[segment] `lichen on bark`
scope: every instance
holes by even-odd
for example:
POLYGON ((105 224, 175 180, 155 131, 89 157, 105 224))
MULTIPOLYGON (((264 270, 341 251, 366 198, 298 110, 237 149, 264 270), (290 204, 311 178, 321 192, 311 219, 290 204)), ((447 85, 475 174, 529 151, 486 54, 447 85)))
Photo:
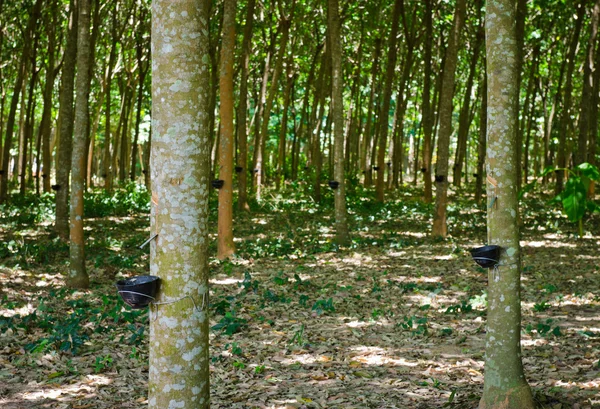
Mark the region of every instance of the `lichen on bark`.
POLYGON ((534 405, 530 389, 525 379, 521 358, 520 333, 521 318, 520 297, 520 258, 517 181, 519 168, 517 164, 517 115, 518 81, 515 18, 516 5, 515 0, 487 1, 486 10, 486 36, 488 93, 487 106, 487 161, 488 237, 489 244, 501 245, 502 251, 499 266, 488 273, 488 304, 484 392, 480 402, 480 408, 533 409, 534 405))
POLYGON ((154 0, 152 7, 152 113, 153 129, 151 158, 152 196, 151 234, 159 233, 151 248, 151 274, 159 276, 161 280, 157 301, 162 304, 152 306, 150 329, 149 408, 209 408, 208 294, 207 233, 208 211, 208 188, 210 145, 209 141, 208 120, 208 2, 203 0, 187 0, 174 2, 169 0, 154 0))

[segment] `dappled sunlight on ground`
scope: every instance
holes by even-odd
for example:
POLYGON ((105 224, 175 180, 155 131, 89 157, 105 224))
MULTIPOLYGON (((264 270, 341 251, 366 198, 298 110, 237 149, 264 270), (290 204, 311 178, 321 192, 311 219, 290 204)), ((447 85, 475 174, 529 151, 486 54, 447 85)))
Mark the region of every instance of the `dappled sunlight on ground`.
MULTIPOLYGON (((355 230, 351 247, 340 249, 333 241, 334 227, 332 213, 325 207, 288 211, 274 204, 267 214, 260 211, 239 216, 236 221, 236 246, 241 254, 228 261, 211 260, 211 325, 224 324, 210 333, 212 408, 329 408, 426 409, 443 407, 453 395, 453 408, 468 409, 476 408, 483 385, 487 272, 473 264, 467 249, 484 244, 483 211, 473 208, 454 210, 455 227, 463 232, 443 241, 430 239, 427 210, 410 202, 390 208, 354 209, 355 230)), ((46 252, 30 247, 33 239, 49 242, 47 230, 28 229, 19 240, 27 256, 2 260, 6 267, 0 269, 0 318, 19 324, 19 318, 37 314, 37 321, 0 330, 0 408, 17 409, 25 401, 29 407, 71 409, 147 408, 147 313, 116 307, 115 278, 147 273, 148 251, 136 249, 148 236, 147 217, 90 219, 88 267, 93 283, 91 291, 61 293, 68 249, 55 242, 46 252), (78 314, 85 316, 76 334, 87 334, 76 353, 60 350, 60 341, 49 340, 32 353, 31 344, 63 334, 57 324, 78 314)), ((537 394, 548 395, 548 407, 561 402, 563 409, 577 404, 586 409, 599 389, 600 331, 600 301, 598 297, 598 238, 591 236, 578 241, 567 234, 527 228, 523 245, 522 342, 525 371, 537 394)))

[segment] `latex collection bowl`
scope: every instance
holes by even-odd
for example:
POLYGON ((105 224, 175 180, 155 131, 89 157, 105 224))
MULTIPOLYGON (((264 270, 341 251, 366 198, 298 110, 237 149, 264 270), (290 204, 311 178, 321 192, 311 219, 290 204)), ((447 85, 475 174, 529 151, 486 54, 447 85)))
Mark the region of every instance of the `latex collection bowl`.
POLYGON ((144 276, 139 276, 117 281, 116 285, 118 292, 125 303, 132 307, 134 309, 140 309, 149 305, 155 298, 158 289, 159 277, 155 276, 148 275, 144 276))

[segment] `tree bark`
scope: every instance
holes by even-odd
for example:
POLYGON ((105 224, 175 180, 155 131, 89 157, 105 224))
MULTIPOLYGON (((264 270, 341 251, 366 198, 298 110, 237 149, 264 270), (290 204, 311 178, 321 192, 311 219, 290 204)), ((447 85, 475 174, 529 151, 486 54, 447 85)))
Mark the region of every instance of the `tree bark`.
POLYGON ((499 265, 488 270, 488 307, 484 392, 479 405, 479 409, 531 409, 535 407, 530 389, 525 379, 521 359, 520 335, 521 331, 520 276, 519 212, 517 183, 519 168, 517 161, 517 104, 518 92, 517 51, 515 23, 515 0, 497 0, 486 3, 486 36, 488 87, 487 129, 488 244, 500 245, 502 249, 499 265))
MULTIPOLYGON (((136 54, 138 70, 139 74, 136 113, 136 118, 134 132, 134 139, 132 145, 130 173, 130 180, 133 181, 136 179, 136 165, 138 154, 138 145, 143 98, 146 77, 150 64, 150 57, 149 52, 145 61, 144 58, 144 50, 149 48, 147 42, 139 35, 136 41, 136 54)), ((140 10, 140 21, 145 21, 147 14, 145 7, 140 10)))
POLYGON ((328 25, 330 41, 332 64, 332 95, 331 108, 333 117, 334 147, 334 180, 339 182, 338 188, 334 189, 335 203, 336 238, 337 243, 341 245, 347 245, 350 241, 348 230, 345 191, 344 146, 343 90, 342 61, 341 26, 339 12, 339 5, 338 0, 328 0, 328 25))
MULTIPOLYGON (((55 31, 57 10, 55 1, 51 1, 49 7, 51 11, 51 16, 47 26, 48 48, 48 59, 46 69, 45 85, 43 95, 43 110, 41 124, 41 137, 43 153, 42 155, 43 167, 42 173, 43 183, 43 191, 47 193, 51 191, 51 157, 50 142, 51 124, 52 98, 54 86, 55 72, 55 58, 56 38, 55 31)), ((39 169, 39 164, 36 165, 39 169)))
POLYGON ((283 100, 283 111, 281 115, 280 130, 278 148, 277 164, 276 183, 276 190, 280 191, 282 182, 285 183, 286 175, 286 142, 287 136, 289 111, 291 102, 291 93, 295 77, 293 65, 293 53, 291 53, 286 64, 286 75, 287 81, 284 89, 283 100))
POLYGON ((423 166, 421 170, 423 175, 424 183, 424 197, 425 203, 431 203, 432 199, 432 187, 431 170, 433 118, 433 114, 430 100, 431 96, 431 82, 432 72, 431 61, 433 34, 432 16, 433 12, 432 7, 432 0, 425 0, 425 6, 426 8, 424 18, 425 29, 424 58, 424 71, 422 101, 423 142, 423 166))
POLYGON ((234 72, 236 0, 224 0, 224 11, 220 63, 220 132, 219 155, 219 179, 224 181, 223 187, 219 189, 218 200, 218 242, 217 257, 222 260, 233 255, 235 251, 233 239, 233 158, 234 130, 233 116, 234 108, 234 86, 233 82, 234 72))
POLYGON ((30 57, 32 43, 31 39, 36 23, 40 16, 43 0, 37 0, 31 10, 26 29, 24 33, 23 42, 23 49, 15 83, 13 95, 11 100, 11 104, 6 124, 6 135, 2 155, 3 155, 2 168, 0 174, 0 203, 4 203, 8 195, 8 178, 9 174, 8 169, 10 162, 10 153, 12 145, 15 118, 24 79, 27 73, 27 69, 30 57))
POLYGON ((117 56, 117 47, 118 39, 117 34, 118 30, 117 23, 117 11, 113 9, 111 34, 112 44, 107 68, 106 81, 106 106, 104 139, 103 162, 103 172, 101 176, 104 178, 105 184, 105 189, 108 191, 112 191, 114 174, 115 170, 112 165, 111 154, 111 139, 112 141, 112 147, 115 151, 117 143, 117 139, 116 135, 113 141, 111 137, 112 132, 111 127, 111 109, 112 101, 111 94, 113 71, 117 56))
POLYGON ((392 25, 388 43, 388 58, 386 66, 386 75, 385 79, 381 114, 379 119, 380 123, 377 159, 376 199, 379 203, 384 201, 385 178, 385 160, 388 131, 390 99, 391 99, 393 81, 397 58, 397 44, 398 30, 401 7, 402 0, 395 0, 392 18, 392 25))
POLYGON ((154 306, 150 321, 149 396, 149 409, 164 409, 170 407, 205 409, 210 407, 209 392, 208 247, 208 221, 210 133, 208 126, 209 92, 210 94, 208 31, 210 15, 207 0, 155 0, 152 5, 152 98, 153 135, 151 159, 152 193, 151 231, 160 235, 151 244, 150 272, 162 279, 157 301, 170 304, 154 306))
POLYGON ((64 241, 69 238, 69 214, 67 206, 70 192, 70 186, 69 176, 71 168, 71 158, 73 134, 73 95, 77 52, 78 0, 70 0, 70 18, 62 70, 59 100, 59 136, 60 143, 57 150, 56 185, 56 207, 55 230, 64 241))
MULTIPOLYGON (((575 62, 576 52, 578 47, 580 34, 585 13, 585 6, 586 0, 582 0, 578 3, 577 18, 569 47, 567 57, 566 80, 564 90, 563 104, 561 114, 559 137, 559 143, 557 155, 557 168, 563 168, 567 167, 567 134, 570 132, 569 127, 572 122, 570 115, 572 106, 573 78, 573 72, 575 68, 575 62)), ((560 194, 563 189, 565 171, 558 171, 556 174, 555 194, 560 194)))
POLYGON ((587 150, 588 141, 592 138, 597 138, 597 135, 590 133, 591 122, 590 124, 591 111, 594 109, 590 102, 593 98, 594 82, 594 71, 598 69, 595 65, 596 46, 600 11, 600 0, 597 0, 592 10, 590 25, 590 31, 585 60, 583 66, 584 75, 583 76, 583 86, 580 107, 580 114, 578 134, 578 144, 574 160, 575 166, 585 162, 587 158, 587 150))
POLYGON ((455 160, 453 170, 453 184, 459 188, 461 185, 461 177, 463 169, 463 164, 466 160, 466 154, 469 130, 471 122, 471 95, 480 51, 484 37, 483 26, 480 31, 478 30, 473 48, 473 52, 470 63, 469 71, 459 118, 459 126, 457 134, 457 147, 455 155, 455 160))
POLYGON ((465 17, 465 0, 457 0, 452 31, 450 35, 448 45, 443 72, 442 89, 441 87, 439 117, 440 121, 438 137, 437 151, 436 182, 436 197, 432 235, 440 237, 447 237, 447 224, 446 217, 447 203, 449 148, 450 136, 452 132, 452 118, 453 106, 452 102, 454 93, 455 81, 455 72, 457 63, 458 51, 461 33, 465 17))
POLYGON ((84 208, 83 195, 85 186, 86 144, 89 117, 88 112, 89 99, 90 73, 89 67, 91 55, 90 40, 90 13, 91 9, 90 0, 79 0, 77 66, 75 112, 74 135, 71 166, 72 170, 71 179, 72 188, 70 196, 70 262, 67 285, 73 288, 87 288, 89 284, 89 278, 86 271, 85 261, 84 216, 84 208))
POLYGON ((256 199, 261 200, 261 187, 262 187, 265 169, 264 162, 264 152, 270 119, 271 112, 274 100, 279 87, 279 78, 281 74, 292 21, 293 10, 295 6, 295 0, 292 3, 292 11, 289 17, 281 14, 280 27, 281 37, 270 86, 266 101, 264 107, 259 138, 255 147, 256 151, 255 171, 256 183, 256 199))
POLYGON ((373 41, 375 41, 373 61, 371 69, 371 78, 369 99, 367 107, 367 117, 363 135, 361 152, 362 156, 361 161, 362 167, 364 174, 364 187, 370 187, 372 183, 371 154, 370 150, 372 137, 371 139, 373 120, 375 107, 374 106, 375 95, 376 91, 377 77, 379 70, 379 61, 381 50, 382 39, 378 37, 373 41))
POLYGON ((238 210, 243 211, 249 211, 249 206, 247 200, 248 189, 247 184, 248 171, 247 167, 248 159, 247 138, 248 134, 247 121, 247 112, 248 78, 249 58, 250 54, 254 17, 254 12, 256 0, 249 0, 247 6, 243 40, 242 44, 241 61, 240 94, 237 115, 237 133, 239 154, 238 157, 238 167, 242 169, 238 173, 238 210))
POLYGON ((475 199, 476 203, 480 203, 482 195, 484 175, 484 170, 486 150, 487 119, 487 100, 488 96, 487 81, 487 75, 484 68, 482 91, 482 95, 479 118, 479 124, 477 166, 476 176, 475 199))

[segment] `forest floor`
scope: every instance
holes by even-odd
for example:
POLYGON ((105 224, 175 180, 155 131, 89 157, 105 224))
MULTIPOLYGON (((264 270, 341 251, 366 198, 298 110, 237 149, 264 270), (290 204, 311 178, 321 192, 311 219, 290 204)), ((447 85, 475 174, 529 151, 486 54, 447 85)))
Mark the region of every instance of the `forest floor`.
MULTIPOLYGON (((487 273, 472 262, 467 249, 485 244, 485 205, 478 206, 462 191, 449 207, 449 239, 429 239, 432 206, 421 203, 419 191, 405 188, 382 205, 374 203, 371 191, 353 192, 349 204, 352 244, 345 249, 333 244, 332 193, 328 192, 318 206, 299 189, 291 199, 272 195, 235 220, 237 257, 222 263, 211 257, 211 407, 216 408, 476 408, 483 388, 485 321, 487 273)), ((148 215, 143 213, 146 196, 130 189, 126 196, 116 199, 100 192, 87 198, 87 267, 91 277, 90 291, 72 291, 63 287, 69 248, 51 234, 52 197, 43 197, 32 204, 26 200, 0 209, 0 407, 4 409, 31 408, 147 408, 148 311, 125 308, 113 286, 117 278, 148 273, 148 251, 136 248, 149 236, 148 215)), ((586 237, 576 238, 575 229, 559 211, 540 199, 526 199, 523 205, 522 346, 525 373, 540 407, 556 409, 600 408, 600 216, 586 219, 586 237)), ((213 202, 211 220, 217 219, 213 202)))

